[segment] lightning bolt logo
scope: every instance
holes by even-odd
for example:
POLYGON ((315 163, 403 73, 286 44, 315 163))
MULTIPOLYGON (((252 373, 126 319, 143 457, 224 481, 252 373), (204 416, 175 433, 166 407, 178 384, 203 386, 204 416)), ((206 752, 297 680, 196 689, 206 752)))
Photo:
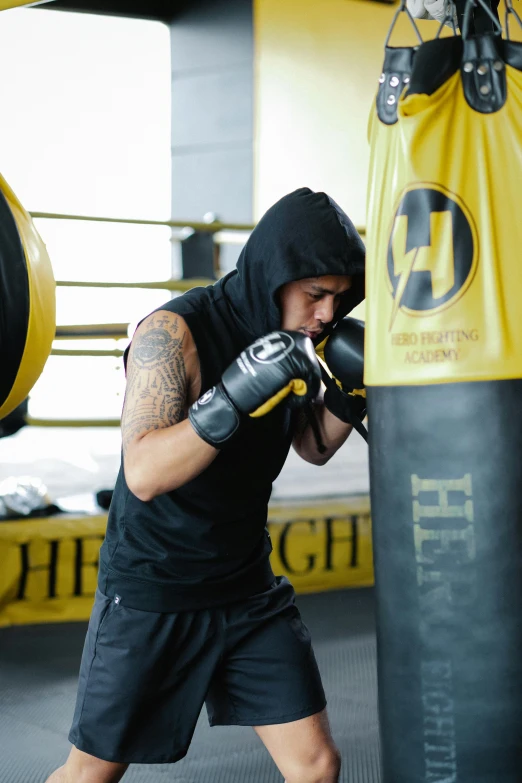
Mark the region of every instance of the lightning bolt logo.
POLYGON ((414 272, 429 272, 431 277, 432 296, 434 300, 439 300, 446 296, 455 286, 454 229, 452 211, 446 210, 430 212, 430 245, 416 247, 407 252, 408 226, 410 218, 406 214, 396 215, 391 240, 394 277, 399 279, 395 292, 389 329, 391 331, 402 303, 407 286, 414 272))

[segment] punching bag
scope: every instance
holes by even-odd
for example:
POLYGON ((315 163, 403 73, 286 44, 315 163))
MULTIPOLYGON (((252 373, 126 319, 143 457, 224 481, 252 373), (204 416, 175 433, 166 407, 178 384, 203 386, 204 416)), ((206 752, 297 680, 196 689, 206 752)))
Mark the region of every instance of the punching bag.
POLYGON ((56 324, 55 309, 55 284, 51 264, 44 244, 35 227, 30 215, 26 212, 5 180, 0 175, 0 354, 2 365, 0 375, 0 420, 16 409, 25 399, 41 373, 51 350, 56 324))
POLYGON ((522 44, 502 39, 500 32, 471 36, 471 4, 462 36, 435 39, 414 48, 388 48, 369 128, 371 159, 368 203, 367 292, 365 370, 370 428, 370 473, 377 605, 379 709, 384 783, 520 783, 522 777, 522 397, 522 44))

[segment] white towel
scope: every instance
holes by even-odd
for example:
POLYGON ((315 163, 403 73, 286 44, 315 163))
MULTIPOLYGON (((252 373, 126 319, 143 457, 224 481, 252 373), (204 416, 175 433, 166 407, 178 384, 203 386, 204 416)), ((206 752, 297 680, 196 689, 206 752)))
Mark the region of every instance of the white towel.
MULTIPOLYGON (((429 17, 439 22, 440 23, 446 20, 449 5, 448 0, 424 0, 424 5, 429 17)), ((455 24, 457 24, 456 10, 453 5, 453 15, 455 24)), ((450 26, 452 26, 451 21, 445 22, 450 26)))
MULTIPOLYGON (((412 16, 417 19, 422 19, 438 21, 440 23, 446 19, 448 3, 448 0, 407 0, 407 7, 412 16)), ((455 7, 453 7, 453 17, 456 26, 457 24, 457 19, 455 7)), ((445 23, 452 27, 452 23, 449 20, 445 23)))
POLYGON ((407 0, 407 7, 409 11, 414 18, 421 19, 429 19, 430 17, 428 12, 425 7, 424 0, 407 0))

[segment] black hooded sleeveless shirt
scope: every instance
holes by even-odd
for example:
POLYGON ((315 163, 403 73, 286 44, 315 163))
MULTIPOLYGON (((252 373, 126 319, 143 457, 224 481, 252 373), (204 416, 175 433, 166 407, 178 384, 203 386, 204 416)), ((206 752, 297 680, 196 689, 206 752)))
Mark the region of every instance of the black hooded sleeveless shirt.
MULTIPOLYGON (((268 588, 274 578, 269 561, 271 546, 266 526, 268 505, 273 483, 284 465, 293 437, 293 411, 291 405, 283 402, 263 418, 244 420, 237 434, 199 476, 177 489, 144 503, 129 490, 121 467, 109 513, 106 537, 100 553, 99 587, 109 598, 118 595, 127 606, 148 611, 169 612, 196 610, 240 600, 268 588)), ((364 246, 351 221, 329 196, 303 188, 281 199, 263 217, 250 236, 235 270, 210 287, 193 289, 159 307, 184 317, 198 351, 202 379, 201 394, 218 382, 225 369, 250 343, 281 326, 276 292, 283 284, 300 279, 325 275, 353 275, 352 288, 343 296, 334 321, 321 336, 321 341, 340 319, 364 298, 364 246)))

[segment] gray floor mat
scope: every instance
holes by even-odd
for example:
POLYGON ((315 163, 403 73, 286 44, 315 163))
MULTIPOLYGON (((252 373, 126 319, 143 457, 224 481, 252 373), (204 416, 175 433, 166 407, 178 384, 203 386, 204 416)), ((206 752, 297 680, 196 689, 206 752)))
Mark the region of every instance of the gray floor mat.
MULTIPOLYGON (((86 627, 84 622, 51 626, 31 626, 3 629, 0 633, 0 783, 43 783, 50 772, 66 760, 69 748, 67 735, 73 712, 79 663, 86 627)), ((343 758, 342 783, 380 783, 377 714, 374 607, 372 590, 350 590, 298 597, 298 603, 303 617, 310 628, 329 703, 329 711, 333 734, 343 758)), ((236 727, 209 728, 205 713, 201 714, 188 756, 174 765, 132 765, 124 778, 125 783, 153 783, 167 780, 176 783, 280 783, 282 779, 265 749, 250 728, 236 727)))

